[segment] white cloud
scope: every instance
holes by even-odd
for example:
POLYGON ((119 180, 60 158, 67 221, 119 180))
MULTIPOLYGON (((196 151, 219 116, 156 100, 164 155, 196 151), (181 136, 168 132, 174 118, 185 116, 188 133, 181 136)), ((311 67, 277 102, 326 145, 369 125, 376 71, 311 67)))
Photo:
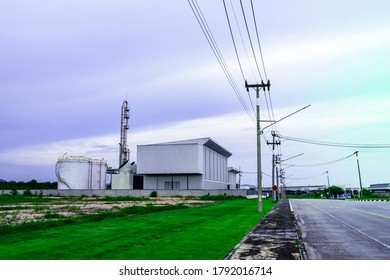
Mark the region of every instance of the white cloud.
POLYGON ((308 61, 311 65, 315 61, 321 62, 326 61, 332 58, 336 59, 341 55, 349 55, 354 54, 379 46, 383 46, 390 43, 390 27, 386 26, 373 30, 362 31, 354 34, 339 34, 335 37, 333 33, 331 37, 303 38, 298 38, 294 41, 279 47, 272 48, 267 54, 267 63, 271 65, 284 65, 292 63, 296 63, 299 65, 307 65, 308 61))
MULTIPOLYGON (((390 129, 379 134, 373 132, 379 128, 390 123, 390 116, 388 113, 388 104, 390 104, 390 97, 386 96, 377 96, 374 98, 370 96, 345 99, 331 100, 320 103, 312 104, 312 106, 296 115, 289 118, 282 122, 278 126, 282 134, 303 138, 313 138, 320 137, 327 137, 329 141, 340 141, 362 143, 362 139, 370 143, 379 142, 387 142, 387 135, 389 135, 390 129)), ((294 111, 290 108, 278 110, 279 115, 289 112, 294 111)))
MULTIPOLYGON (((141 130, 129 131, 128 136, 128 142, 131 153, 130 160, 136 160, 136 145, 206 137, 211 137, 233 153, 238 152, 244 152, 252 149, 254 137, 255 137, 254 126, 246 114, 239 114, 241 113, 193 120, 183 122, 173 123, 156 127, 149 127, 141 130)), ((92 137, 76 139, 23 147, 2 152, 0 156, 0 162, 16 164, 41 165, 54 165, 57 159, 65 153, 69 155, 83 155, 95 158, 105 158, 112 167, 117 167, 119 134, 119 130, 118 133, 92 137)))

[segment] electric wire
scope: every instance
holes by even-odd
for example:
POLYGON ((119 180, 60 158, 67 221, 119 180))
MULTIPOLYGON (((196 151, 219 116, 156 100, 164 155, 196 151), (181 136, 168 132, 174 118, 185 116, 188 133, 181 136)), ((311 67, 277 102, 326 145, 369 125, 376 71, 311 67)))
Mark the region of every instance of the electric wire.
POLYGON ((242 0, 240 0, 240 3, 243 16, 247 32, 247 33, 251 47, 255 62, 258 72, 259 75, 261 80, 263 80, 259 67, 256 56, 253 45, 251 37, 250 32, 247 21, 244 8, 242 2, 242 0))
POLYGON ((227 79, 245 111, 246 111, 250 119, 256 124, 255 117, 250 111, 246 102, 236 84, 230 71, 218 47, 210 29, 196 0, 187 0, 202 31, 208 42, 211 48, 223 71, 227 79))
POLYGON ((358 144, 342 143, 328 142, 298 138, 288 136, 278 135, 279 138, 287 140, 309 144, 327 146, 337 147, 352 148, 373 149, 385 149, 390 148, 390 144, 358 144))
MULTIPOLYGON (((242 75, 243 81, 247 80, 246 79, 244 74, 239 56, 232 29, 230 21, 229 16, 226 5, 225 0, 223 0, 223 2, 225 13, 227 20, 230 32, 231 37, 233 44, 236 56, 240 70, 242 75)), ((255 116, 255 109, 251 98, 248 91, 248 97, 250 101, 251 106, 254 114, 255 116)))
MULTIPOLYGON (((256 174, 259 172, 251 172, 241 171, 241 173, 246 174, 256 174)), ((267 176, 268 177, 272 177, 272 176, 262 171, 261 170, 261 174, 267 176)))
POLYGON ((260 54, 262 62, 264 74, 267 81, 268 80, 267 73, 265 67, 264 59, 263 57, 262 50, 260 42, 258 29, 257 26, 257 22, 254 9, 253 2, 252 0, 250 1, 251 3, 252 12, 255 28, 258 44, 260 54))
MULTIPOLYGON (((221 62, 220 64, 227 78, 236 94, 237 97, 242 105, 244 109, 247 113, 251 120, 255 123, 255 114, 252 115, 245 100, 242 95, 229 69, 221 53, 209 27, 205 18, 197 1, 196 0, 192 0, 193 3, 196 11, 197 11, 200 18, 201 22, 205 28, 206 32, 209 37, 212 44, 211 48, 216 50, 216 57, 219 62, 221 62)), ((205 33, 206 39, 207 37, 205 33)))
MULTIPOLYGON (((353 156, 354 154, 355 156, 355 152, 350 155, 339 159, 328 162, 321 163, 317 164, 299 165, 294 164, 294 167, 314 167, 326 165, 332 164, 349 158, 353 156)), ((286 165, 282 163, 281 163, 281 165, 286 165)), ((287 165, 285 166, 289 166, 291 165, 287 165)))
POLYGON ((225 13, 227 20, 230 32, 231 37, 233 44, 236 56, 241 73, 244 81, 246 80, 241 64, 237 49, 231 25, 228 13, 225 2, 225 0, 223 0, 223 2, 225 13))
POLYGON ((235 10, 233 5, 232 0, 228 0, 230 1, 231 8, 235 19, 236 25, 240 35, 240 37, 246 57, 254 79, 256 82, 257 84, 258 82, 258 81, 255 73, 253 69, 251 61, 250 61, 248 53, 241 30, 235 10))
POLYGON ((323 175, 327 173, 325 172, 323 172, 323 173, 309 177, 299 178, 295 178, 285 177, 286 180, 303 180, 310 179, 322 176, 323 175))

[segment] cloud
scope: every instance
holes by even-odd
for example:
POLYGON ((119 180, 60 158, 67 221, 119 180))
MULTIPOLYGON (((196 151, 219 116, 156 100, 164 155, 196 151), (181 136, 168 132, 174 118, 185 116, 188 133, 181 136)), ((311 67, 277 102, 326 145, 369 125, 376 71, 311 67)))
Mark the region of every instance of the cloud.
MULTIPOLYGON (((149 127, 134 131, 130 130, 128 134, 128 142, 131 153, 130 160, 136 160, 136 145, 165 142, 195 138, 209 137, 213 138, 222 145, 233 152, 239 152, 251 149, 253 142, 251 138, 255 134, 253 124, 246 114, 239 113, 174 123, 153 127, 149 127)), ((113 167, 117 167, 119 134, 119 130, 118 133, 91 137, 81 138, 23 147, 3 151, 0 156, 0 162, 15 164, 44 165, 53 165, 59 157, 66 153, 69 155, 82 155, 95 158, 105 158, 113 167)))
POLYGON ((271 65, 284 65, 288 63, 296 63, 300 65, 307 65, 307 63, 320 62, 326 61, 331 58, 336 59, 343 55, 350 55, 359 53, 366 50, 374 48, 378 46, 387 46, 390 42, 390 37, 387 35, 390 34, 390 26, 386 26, 371 30, 364 30, 353 34, 349 33, 343 34, 332 34, 332 36, 324 37, 294 38, 296 40, 289 42, 286 44, 275 44, 271 50, 267 52, 268 62, 271 65))

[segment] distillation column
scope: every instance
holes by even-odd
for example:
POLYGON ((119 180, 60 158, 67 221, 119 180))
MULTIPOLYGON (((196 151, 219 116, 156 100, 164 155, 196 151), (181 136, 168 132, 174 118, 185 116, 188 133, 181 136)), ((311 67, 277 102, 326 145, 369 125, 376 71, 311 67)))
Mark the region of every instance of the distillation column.
POLYGON ((129 128, 128 124, 129 120, 129 112, 128 103, 127 101, 123 101, 123 103, 121 113, 121 134, 120 141, 119 146, 120 144, 119 159, 119 167, 120 167, 129 160, 129 151, 127 143, 127 131, 129 128))

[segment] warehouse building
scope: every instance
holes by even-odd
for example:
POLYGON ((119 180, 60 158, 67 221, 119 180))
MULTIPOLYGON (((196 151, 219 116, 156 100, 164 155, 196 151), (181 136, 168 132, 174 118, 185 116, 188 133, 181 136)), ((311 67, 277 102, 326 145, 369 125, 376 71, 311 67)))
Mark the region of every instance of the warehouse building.
POLYGON ((376 184, 371 184, 369 188, 372 192, 378 195, 383 196, 390 196, 390 183, 380 183, 376 184))
POLYGON ((151 190, 166 189, 194 190, 201 189, 237 189, 236 180, 237 169, 232 168, 228 168, 228 158, 233 154, 210 138, 201 138, 188 140, 137 146, 137 173, 143 176, 143 189, 153 189, 151 190))

